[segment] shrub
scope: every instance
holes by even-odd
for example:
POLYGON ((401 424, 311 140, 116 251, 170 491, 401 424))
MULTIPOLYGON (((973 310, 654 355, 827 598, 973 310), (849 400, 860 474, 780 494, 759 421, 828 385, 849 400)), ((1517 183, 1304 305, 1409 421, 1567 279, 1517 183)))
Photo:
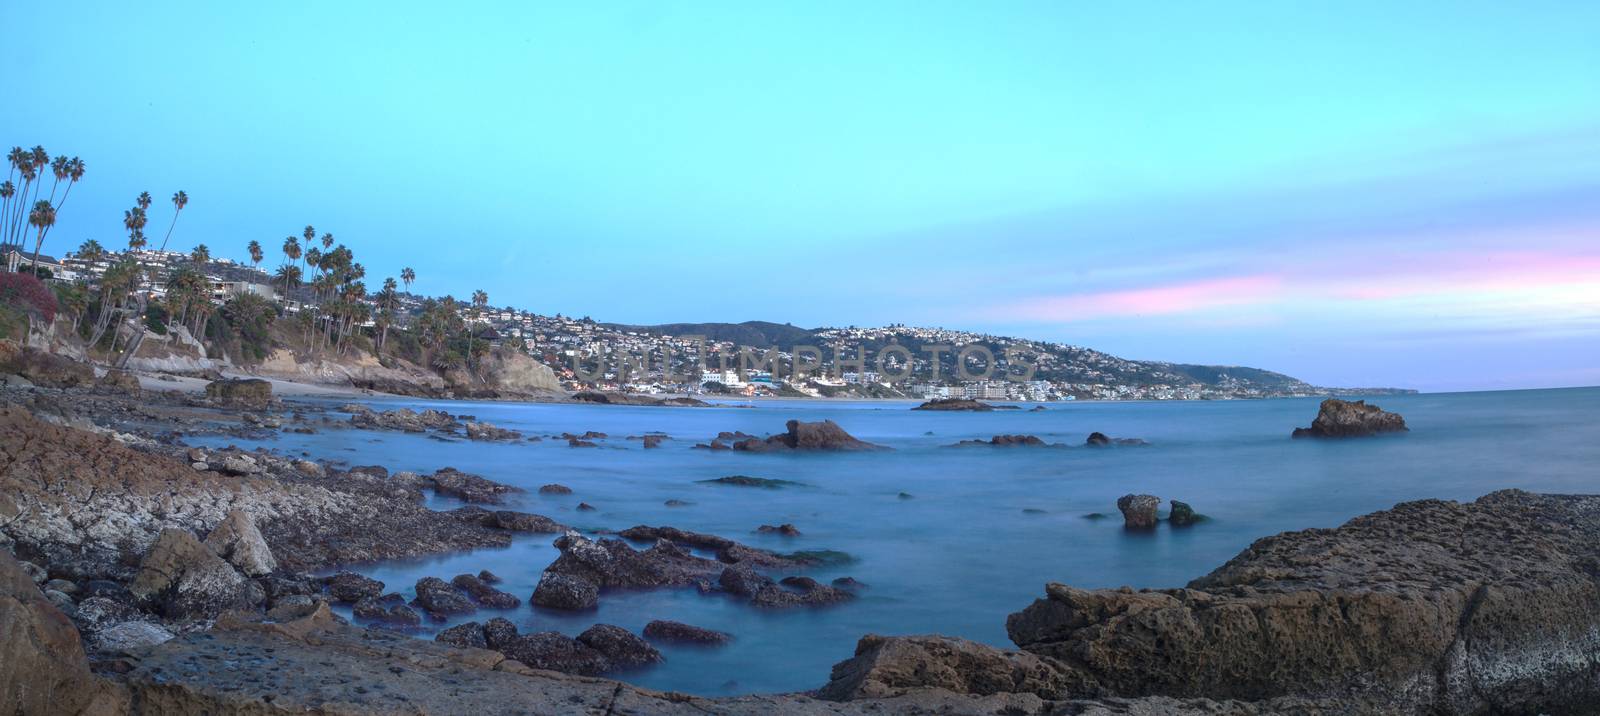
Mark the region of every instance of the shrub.
POLYGON ((54 320, 58 307, 55 294, 38 279, 28 273, 0 273, 0 303, 11 306, 43 319, 44 324, 54 320))

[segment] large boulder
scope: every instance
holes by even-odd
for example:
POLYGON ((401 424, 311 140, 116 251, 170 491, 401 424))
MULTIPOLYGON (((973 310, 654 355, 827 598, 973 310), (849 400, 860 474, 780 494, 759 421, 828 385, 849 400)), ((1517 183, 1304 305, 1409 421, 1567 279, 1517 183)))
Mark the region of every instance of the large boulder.
POLYGON ((8 551, 0 548, 0 714, 25 714, 110 715, 127 712, 126 696, 90 672, 79 633, 70 620, 48 600, 8 551))
POLYGON ((1296 428, 1291 435, 1296 438, 1309 437, 1333 438, 1373 436, 1382 433, 1407 432, 1408 428, 1401 415, 1385 411, 1375 405, 1369 405, 1364 400, 1346 401, 1334 398, 1328 398, 1321 402, 1318 414, 1309 428, 1296 428))
POLYGON ((1357 518, 1336 529, 1303 530, 1260 539, 1222 567, 1178 590, 1086 590, 1048 584, 1045 597, 1007 620, 1009 637, 1027 652, 1059 660, 1076 694, 1261 700, 1298 695, 1334 695, 1360 713, 1588 713, 1600 699, 1600 684, 1593 667, 1600 659, 1600 584, 1595 578, 1600 529, 1600 498, 1502 491, 1465 504, 1426 499, 1357 518))
POLYGON ((64 356, 30 347, 18 346, 14 341, 0 341, 0 374, 9 374, 21 376, 36 386, 54 388, 88 387, 94 385, 96 380, 93 368, 88 364, 73 360, 64 356))
POLYGON ((141 603, 171 618, 212 618, 228 609, 251 607, 265 599, 265 592, 184 529, 169 528, 161 532, 141 563, 128 591, 141 603))
POLYGON ((559 392, 563 389, 551 368, 521 351, 509 348, 503 348, 492 353, 483 360, 479 372, 485 384, 490 388, 501 392, 527 394, 559 392))
POLYGON ((859 640, 854 657, 833 666, 829 683, 817 692, 821 698, 840 701, 898 696, 920 689, 938 688, 964 694, 1034 693, 1045 699, 1061 699, 1072 690, 1070 676, 1048 659, 1025 652, 1005 651, 962 639, 935 635, 896 637, 869 635, 859 640))
POLYGON ((831 420, 812 422, 789 420, 786 424, 786 432, 770 436, 764 440, 753 438, 742 440, 733 444, 733 450, 753 452, 788 451, 864 451, 887 450, 891 448, 860 440, 852 436, 831 420))
POLYGON ((208 383, 205 389, 207 397, 220 404, 232 406, 259 408, 267 406, 272 401, 272 388, 270 382, 262 379, 223 379, 208 383))
POLYGON ((277 563, 264 539, 249 514, 239 510, 231 510, 224 519, 207 537, 204 544, 246 575, 257 577, 266 575, 277 569, 277 563))
POLYGON ((1145 494, 1128 494, 1118 499, 1117 506, 1124 518, 1125 526, 1130 529, 1149 529, 1156 526, 1158 519, 1157 511, 1161 500, 1156 496, 1145 494))
POLYGON ((598 587, 594 583, 580 577, 549 571, 545 571, 530 599, 530 603, 546 608, 568 610, 584 610, 594 608, 598 602, 598 587))
POLYGON ((416 595, 413 603, 437 618, 446 615, 471 613, 477 611, 474 603, 452 585, 436 577, 424 577, 416 582, 414 589, 416 595))
POLYGON ((324 579, 331 598, 337 603, 353 603, 365 598, 379 596, 383 591, 386 583, 353 572, 343 571, 324 579))

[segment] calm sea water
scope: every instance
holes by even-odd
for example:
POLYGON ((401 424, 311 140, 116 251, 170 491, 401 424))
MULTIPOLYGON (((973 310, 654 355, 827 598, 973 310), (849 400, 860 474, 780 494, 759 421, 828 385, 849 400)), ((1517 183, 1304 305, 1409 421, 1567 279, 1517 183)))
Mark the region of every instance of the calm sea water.
MULTIPOLYGON (((1411 434, 1349 441, 1290 440, 1289 432, 1314 418, 1317 400, 1051 404, 1042 412, 949 413, 910 411, 911 403, 763 402, 749 408, 677 408, 373 400, 375 407, 434 407, 538 435, 595 430, 613 435, 600 449, 572 449, 562 441, 510 444, 448 442, 400 433, 332 430, 313 435, 285 434, 261 444, 280 450, 422 473, 449 466, 529 489, 509 507, 545 514, 581 529, 665 525, 721 535, 774 550, 835 549, 855 556, 852 564, 805 572, 821 581, 848 574, 869 585, 855 602, 825 609, 763 610, 686 589, 603 594, 598 611, 575 615, 530 608, 481 611, 474 619, 505 616, 526 629, 577 633, 599 621, 639 631, 649 619, 673 619, 733 633, 735 642, 723 649, 665 648, 666 664, 623 677, 645 686, 710 695, 801 690, 820 686, 863 634, 941 633, 1008 647, 1004 618, 1041 595, 1046 580, 1090 587, 1176 587, 1215 568, 1259 537, 1287 530, 1336 526, 1354 516, 1417 498, 1469 499, 1510 486, 1546 492, 1600 492, 1600 388, 1386 397, 1374 401, 1407 417, 1411 434), (753 455, 690 449, 721 431, 776 432, 790 419, 832 419, 857 437, 896 448, 894 452, 869 454, 753 455), (1211 519, 1194 528, 1124 532, 1114 500, 1133 491, 1184 500, 1211 519), (944 448, 952 442, 1020 432, 1075 446, 1065 449, 944 448), (695 481, 734 474, 786 479, 806 486, 772 490, 705 485, 695 481), (1076 448, 1091 431, 1151 441, 1147 448, 1076 448), (653 451, 621 437, 662 430, 674 438, 653 451), (759 524, 794 523, 804 535, 792 538, 755 534, 759 524), (553 481, 573 488, 570 496, 541 496, 535 489, 553 481), (689 501, 688 507, 665 508, 668 498, 689 501), (598 507, 594 513, 574 510, 580 500, 598 507)), ((549 534, 519 538, 511 547, 406 562, 356 566, 409 597, 416 579, 490 569, 507 580, 501 586, 526 600, 555 553, 549 534)))

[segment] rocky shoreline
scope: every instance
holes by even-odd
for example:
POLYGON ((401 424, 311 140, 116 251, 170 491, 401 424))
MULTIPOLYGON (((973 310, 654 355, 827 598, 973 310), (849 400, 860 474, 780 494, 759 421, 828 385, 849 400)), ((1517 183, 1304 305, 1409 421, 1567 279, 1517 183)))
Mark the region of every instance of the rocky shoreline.
MULTIPOLYGON (((760 609, 820 609, 855 599, 855 579, 822 584, 802 574, 823 556, 758 550, 722 536, 649 525, 583 535, 541 515, 498 508, 510 487, 448 468, 424 475, 287 457, 264 451, 189 449, 181 435, 340 427, 348 422, 285 406, 249 382, 219 385, 209 397, 139 394, 110 382, 78 382, 66 388, 0 392, 0 627, 0 713, 456 713, 460 712, 687 713, 1323 714, 1578 711, 1600 700, 1600 566, 1600 497, 1498 492, 1466 504, 1425 499, 1361 517, 1335 529, 1296 531, 1260 540, 1210 574, 1176 590, 1083 590, 1056 583, 1006 621, 1015 651, 943 636, 864 636, 812 693, 707 699, 654 691, 598 677, 660 660, 651 642, 723 643, 734 636, 658 619, 639 635, 602 623, 573 638, 554 632, 520 633, 504 619, 461 623, 428 642, 406 634, 424 619, 530 604, 582 612, 616 589, 683 588, 760 609), (516 534, 547 534, 561 552, 531 596, 503 592, 488 572, 424 578, 411 602, 360 574, 308 575, 334 566, 507 545, 516 534), (425 491, 453 495, 472 506, 441 512, 422 505, 425 491), (328 604, 354 604, 355 625, 333 615, 328 604)), ((524 439, 460 416, 373 411, 346 409, 357 427, 457 433, 477 440, 524 439)), ((830 424, 792 423, 774 437, 734 436, 745 450, 875 450, 830 424)), ((1385 433, 1398 417, 1369 406, 1328 402, 1318 424, 1332 436, 1385 433)), ((1130 494, 1122 512, 1131 528, 1154 526, 1157 497, 1130 494)), ((1186 504, 1173 501, 1172 525, 1198 520, 1186 504)), ((1023 436, 997 436, 985 445, 1034 444, 1023 436)), ((1101 437, 1088 445, 1139 443, 1101 437)))

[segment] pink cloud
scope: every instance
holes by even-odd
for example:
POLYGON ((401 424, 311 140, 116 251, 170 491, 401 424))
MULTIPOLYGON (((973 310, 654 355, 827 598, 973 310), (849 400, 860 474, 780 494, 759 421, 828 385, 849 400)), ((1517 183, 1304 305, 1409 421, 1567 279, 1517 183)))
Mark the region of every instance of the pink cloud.
POLYGON ((1236 305, 1261 303, 1275 298, 1280 292, 1282 278, 1270 275, 1253 275, 1200 280, 1161 286, 1038 298, 1010 305, 998 312, 1008 317, 1032 320, 1060 321, 1104 317, 1175 314, 1236 305))

